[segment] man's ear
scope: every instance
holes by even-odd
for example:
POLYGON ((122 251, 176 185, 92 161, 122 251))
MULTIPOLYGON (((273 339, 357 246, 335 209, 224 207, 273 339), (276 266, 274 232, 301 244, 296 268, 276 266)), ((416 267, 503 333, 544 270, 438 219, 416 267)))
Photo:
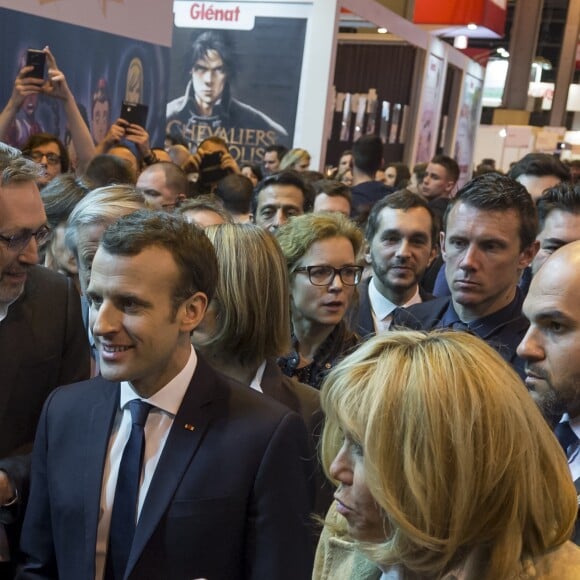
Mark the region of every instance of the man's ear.
POLYGON ((533 260, 540 248, 540 244, 539 240, 536 240, 526 248, 520 253, 519 259, 518 270, 522 271, 531 264, 533 260))
POLYGON ((445 188, 446 193, 450 194, 455 188, 455 187, 457 183, 458 182, 449 180, 446 185, 445 188))
POLYGON ((441 256, 446 263, 445 241, 445 232, 441 230, 440 235, 440 242, 441 256))
POLYGON ((178 313, 180 320, 180 329, 184 332, 191 333, 200 323, 204 318, 208 305, 208 299, 205 293, 201 292, 196 292, 183 302, 178 313))
POLYGON ((436 245, 432 247, 428 263, 428 266, 429 268, 437 257, 439 253, 437 246, 436 245))
POLYGON ((370 244, 366 239, 363 241, 362 254, 363 256, 366 264, 370 265, 372 264, 372 260, 370 248, 370 244))

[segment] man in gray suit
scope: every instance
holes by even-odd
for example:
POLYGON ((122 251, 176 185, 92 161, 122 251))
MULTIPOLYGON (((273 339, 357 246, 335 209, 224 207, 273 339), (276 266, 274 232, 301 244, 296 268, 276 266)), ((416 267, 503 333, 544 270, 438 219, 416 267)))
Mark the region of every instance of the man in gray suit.
MULTIPOLYGON (((523 306, 523 312, 530 322, 529 328, 518 348, 518 355, 526 361, 526 384, 547 416, 561 418, 554 431, 566 454, 573 479, 580 493, 580 304, 578 300, 578 289, 580 285, 580 240, 564 246, 555 252, 535 274, 523 306)), ((580 544, 580 523, 577 522, 574 541, 580 544)))
MULTIPOLYGON (((51 391, 58 386, 87 377, 89 372, 89 351, 81 320, 79 298, 72 282, 63 276, 38 266, 38 248, 49 236, 46 217, 36 181, 40 170, 38 165, 22 157, 18 151, 0 143, 0 523, 9 525, 4 528, 0 525, 0 563, 15 559, 15 553, 9 553, 16 545, 20 507, 26 499, 30 463, 29 455, 42 405, 51 391)), ((4 572, 9 565, 3 563, 0 571, 4 572)))

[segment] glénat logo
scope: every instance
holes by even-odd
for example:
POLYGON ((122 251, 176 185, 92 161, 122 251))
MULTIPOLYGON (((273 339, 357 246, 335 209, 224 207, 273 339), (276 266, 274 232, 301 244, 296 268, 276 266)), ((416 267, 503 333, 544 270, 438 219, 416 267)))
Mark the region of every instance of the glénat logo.
POLYGON ((240 17, 240 7, 239 5, 232 8, 215 8, 213 4, 210 4, 194 2, 191 6, 190 11, 191 20, 197 21, 224 22, 238 22, 240 17))

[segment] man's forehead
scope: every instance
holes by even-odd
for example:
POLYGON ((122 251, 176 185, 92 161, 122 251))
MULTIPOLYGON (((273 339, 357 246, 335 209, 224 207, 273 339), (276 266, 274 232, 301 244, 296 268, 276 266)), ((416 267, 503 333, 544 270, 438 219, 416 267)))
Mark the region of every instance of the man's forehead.
POLYGON ((26 181, 9 184, 0 188, 0 227, 19 228, 29 228, 34 229, 46 221, 46 216, 43 203, 37 186, 34 181, 26 181))
POLYGON ((433 174, 438 176, 439 178, 447 180, 448 178, 447 169, 442 165, 435 163, 429 163, 426 171, 428 175, 429 174, 433 174))
POLYGON ((293 185, 271 184, 264 188, 260 193, 260 200, 263 204, 267 203, 270 204, 278 202, 292 203, 302 207, 304 202, 304 196, 302 192, 298 187, 293 185))

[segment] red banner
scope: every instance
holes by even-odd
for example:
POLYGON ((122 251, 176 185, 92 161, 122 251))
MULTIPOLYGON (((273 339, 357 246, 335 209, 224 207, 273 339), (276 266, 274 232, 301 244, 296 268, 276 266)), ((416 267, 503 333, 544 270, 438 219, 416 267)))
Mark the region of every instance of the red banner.
POLYGON ((431 0, 415 0, 413 23, 419 24, 459 26, 464 26, 472 23, 490 29, 502 36, 505 30, 506 4, 505 0, 439 0, 435 2, 431 0))

